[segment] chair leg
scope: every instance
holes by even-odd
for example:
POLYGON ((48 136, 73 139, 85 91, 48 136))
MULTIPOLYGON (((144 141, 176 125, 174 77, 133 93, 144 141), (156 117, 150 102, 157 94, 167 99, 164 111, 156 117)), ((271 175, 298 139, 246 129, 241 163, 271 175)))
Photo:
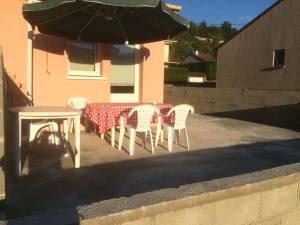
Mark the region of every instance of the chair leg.
POLYGON ((33 148, 32 147, 33 142, 35 138, 36 131, 33 129, 31 125, 29 125, 29 131, 28 129, 29 135, 29 149, 33 148))
POLYGON ((168 127, 168 148, 169 152, 172 152, 173 138, 173 133, 174 129, 172 127, 168 127))
POLYGON ((51 126, 53 126, 54 140, 55 143, 58 148, 59 142, 59 132, 58 125, 59 124, 55 123, 51 126))
POLYGON ((122 145, 125 132, 125 127, 123 126, 120 127, 119 141, 118 150, 121 150, 122 145))
POLYGON ((161 125, 158 124, 157 127, 155 139, 155 146, 159 145, 158 144, 159 138, 161 134, 161 128, 162 130, 161 125))
POLYGON ((184 131, 185 129, 185 134, 188 151, 190 148, 188 136, 187 130, 185 127, 184 131))
POLYGON ((90 130, 90 125, 88 120, 85 116, 84 119, 85 132, 89 132, 90 130))
POLYGON ((69 133, 68 124, 70 124, 68 120, 64 120, 63 123, 63 145, 64 153, 64 157, 68 157, 69 155, 69 136, 68 131, 69 133))
POLYGON ((160 137, 160 142, 163 143, 164 139, 164 131, 163 127, 161 127, 157 129, 156 137, 155 142, 155 146, 159 145, 158 144, 159 139, 160 137))
POLYGON ((130 156, 133 156, 134 154, 134 149, 135 141, 136 131, 133 129, 128 130, 130 131, 130 139, 129 148, 129 152, 130 156))
POLYGON ((175 142, 178 146, 179 143, 179 140, 180 130, 175 130, 175 136, 176 134, 175 142))
POLYGON ((164 141, 164 129, 162 127, 160 136, 161 138, 161 143, 165 142, 164 141))
POLYGON ((147 132, 145 132, 144 135, 143 140, 142 147, 145 148, 147 140, 147 132))
POLYGON ((56 142, 54 131, 54 128, 52 124, 47 125, 49 126, 50 133, 51 137, 51 140, 52 144, 55 144, 56 142))
POLYGON ((153 139, 151 129, 151 127, 149 131, 150 137, 151 146, 152 154, 156 153, 154 152, 153 139))

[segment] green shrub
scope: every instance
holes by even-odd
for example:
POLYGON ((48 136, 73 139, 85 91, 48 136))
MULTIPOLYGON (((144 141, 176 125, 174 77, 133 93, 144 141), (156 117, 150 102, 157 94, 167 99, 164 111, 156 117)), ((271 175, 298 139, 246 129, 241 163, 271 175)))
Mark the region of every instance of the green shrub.
POLYGON ((207 62, 206 64, 206 68, 207 80, 211 81, 212 80, 216 80, 216 73, 217 63, 215 62, 207 62))
POLYGON ((166 83, 187 83, 188 81, 188 73, 189 73, 188 69, 184 68, 177 68, 172 67, 168 68, 165 68, 164 75, 165 84, 166 83))
POLYGON ((205 72, 206 68, 206 63, 190 63, 188 64, 183 64, 177 65, 181 68, 187 68, 189 72, 205 72))
POLYGON ((217 66, 216 62, 202 62, 198 63, 194 63, 184 64, 174 65, 173 68, 185 68, 190 72, 195 72, 193 73, 201 72, 206 74, 207 76, 207 80, 215 80, 216 78, 216 66, 217 66))

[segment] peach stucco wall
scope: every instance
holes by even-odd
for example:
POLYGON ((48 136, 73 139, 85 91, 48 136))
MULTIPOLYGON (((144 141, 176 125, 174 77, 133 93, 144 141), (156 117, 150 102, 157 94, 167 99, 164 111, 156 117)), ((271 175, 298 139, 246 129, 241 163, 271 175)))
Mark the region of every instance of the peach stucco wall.
MULTIPOLYGON (((68 69, 67 46, 67 40, 64 39, 42 34, 35 30, 33 45, 33 100, 35 105, 65 105, 67 99, 73 96, 83 96, 87 98, 92 102, 110 102, 110 45, 100 45, 100 52, 101 74, 105 79, 103 80, 72 80, 67 78, 68 69)), ((25 0, 0 0, 0 27, 1 31, 0 40, 0 44, 3 48, 4 56, 4 65, 10 77, 24 93, 26 93, 27 83, 26 85, 27 51, 27 24, 21 15, 22 4, 26 2, 25 0)), ((139 98, 141 102, 163 102, 164 42, 157 42, 145 44, 140 46, 143 50, 140 56, 140 96, 139 98)))
POLYGON ((142 94, 141 95, 141 102, 161 102, 163 101, 164 67, 164 42, 162 41, 160 42, 150 43, 142 45, 146 48, 150 50, 149 57, 145 59, 142 63, 141 68, 142 66, 141 90, 142 94))
POLYGON ((36 34, 36 40, 34 40, 33 65, 34 65, 33 88, 33 99, 35 105, 64 105, 69 98, 73 96, 84 96, 92 102, 105 102, 109 101, 109 68, 110 62, 104 56, 109 49, 105 46, 100 46, 101 52, 100 56, 101 60, 101 74, 105 80, 99 80, 69 79, 67 78, 68 70, 68 59, 67 52, 68 40, 63 39, 41 34, 36 34))
POLYGON ((0 0, 0 27, 1 31, 0 36, 0 45, 3 49, 3 54, 4 66, 6 71, 19 88, 26 94, 26 56, 27 52, 26 48, 27 44, 27 23, 22 17, 21 11, 22 5, 25 1, 21 0, 0 0))

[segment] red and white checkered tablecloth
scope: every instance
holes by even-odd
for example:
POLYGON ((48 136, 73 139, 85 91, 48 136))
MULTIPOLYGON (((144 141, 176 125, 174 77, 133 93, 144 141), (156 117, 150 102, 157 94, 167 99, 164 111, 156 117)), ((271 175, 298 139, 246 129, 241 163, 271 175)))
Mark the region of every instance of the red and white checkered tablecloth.
MULTIPOLYGON (((118 126, 120 117, 122 114, 127 113, 134 107, 142 104, 140 103, 90 103, 86 105, 85 113, 86 119, 94 124, 99 128, 99 132, 101 133, 105 133, 110 129, 115 126, 118 126)), ((160 111, 162 115, 166 115, 168 111, 172 108, 172 104, 161 103, 159 103, 155 105, 160 111)), ((126 122, 131 124, 136 122, 136 118, 134 115, 126 122)))

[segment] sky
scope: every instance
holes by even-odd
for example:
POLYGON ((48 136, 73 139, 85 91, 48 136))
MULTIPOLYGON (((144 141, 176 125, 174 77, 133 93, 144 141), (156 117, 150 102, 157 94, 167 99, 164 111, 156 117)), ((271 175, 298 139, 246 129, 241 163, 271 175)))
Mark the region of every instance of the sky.
POLYGON ((171 3, 178 4, 182 6, 181 15, 197 23, 205 20, 208 25, 217 25, 223 23, 225 20, 231 22, 236 28, 240 28, 249 22, 258 15, 278 0, 166 0, 167 3, 171 3))

